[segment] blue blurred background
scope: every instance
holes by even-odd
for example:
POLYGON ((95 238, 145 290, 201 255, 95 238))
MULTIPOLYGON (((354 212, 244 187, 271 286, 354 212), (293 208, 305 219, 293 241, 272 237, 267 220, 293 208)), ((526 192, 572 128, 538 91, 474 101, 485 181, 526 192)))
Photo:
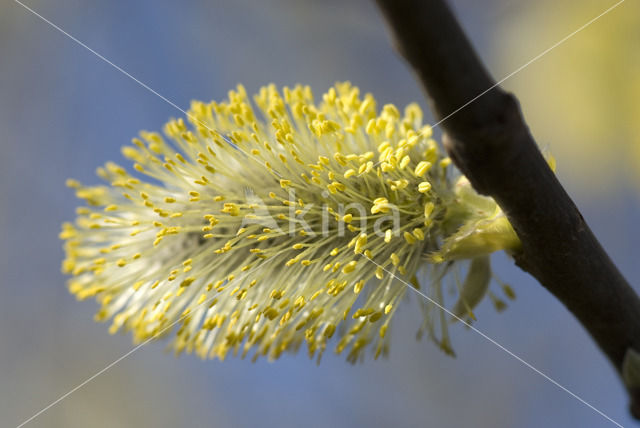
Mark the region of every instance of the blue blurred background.
MULTIPOLYGON (((61 222, 73 219, 76 199, 63 183, 69 177, 95 184, 94 169, 108 160, 123 162, 119 149, 142 129, 159 130, 167 119, 181 113, 11 0, 0 4, 0 420, 0 426, 16 426, 132 348, 130 335, 109 336, 106 326, 91 321, 96 305, 90 301, 79 303, 65 290, 65 278, 58 272, 63 250, 57 237, 61 222)), ((354 366, 328 352, 319 367, 303 354, 255 364, 232 358, 222 362, 167 355, 159 342, 145 346, 28 424, 34 427, 202 427, 297 426, 572 427, 613 426, 608 421, 473 332, 457 326, 452 337, 458 357, 451 360, 430 343, 414 340, 420 317, 415 296, 409 296, 392 327, 391 357, 354 366)), ((381 104, 391 102, 401 106, 416 100, 425 107, 424 97, 408 68, 393 51, 382 19, 370 1, 108 1, 24 1, 27 5, 184 109, 191 99, 220 100, 240 81, 252 93, 265 83, 311 85, 318 94, 337 81, 350 80, 364 92, 372 92, 381 104)), ((632 284, 640 285, 638 255, 640 203, 639 169, 640 63, 639 6, 630 0, 506 82, 505 86, 517 94, 536 138, 558 158, 558 173, 606 249, 632 284)), ((496 314, 487 302, 480 307, 476 327, 619 422, 630 425, 625 394, 613 370, 579 324, 548 292, 501 254, 494 257, 495 271, 515 287, 519 297, 503 314, 496 314)), ((452 4, 491 72, 500 79, 612 5, 614 1, 456 1, 452 4)))

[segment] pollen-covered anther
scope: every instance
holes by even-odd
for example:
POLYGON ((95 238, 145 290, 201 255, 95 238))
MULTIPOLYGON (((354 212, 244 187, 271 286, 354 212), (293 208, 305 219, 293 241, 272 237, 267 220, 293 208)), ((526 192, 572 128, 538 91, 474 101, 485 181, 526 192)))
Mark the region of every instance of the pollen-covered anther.
POLYGON ((371 208, 371 214, 384 213, 386 213, 390 211, 391 204, 389 202, 386 198, 382 197, 381 198, 377 198, 373 201, 373 205, 371 208))
POLYGON ((411 245, 415 243, 416 242, 416 238, 410 233, 405 231, 403 234, 404 239, 406 240, 407 244, 411 245))
POLYGON ((414 172, 417 177, 423 177, 429 170, 432 166, 431 162, 425 161, 420 161, 415 168, 414 172))
POLYGON ((354 249, 354 253, 359 254, 364 250, 364 248, 368 241, 368 238, 366 233, 361 233, 356 239, 354 249))
POLYGON ((352 261, 348 263, 343 267, 342 271, 344 274, 348 274, 354 272, 356 268, 356 261, 352 261))
POLYGON ((418 191, 421 193, 426 193, 430 191, 432 187, 431 183, 430 183, 426 181, 418 184, 418 191))
POLYGON ((222 209, 221 208, 221 212, 226 213, 232 216, 238 216, 240 212, 240 209, 237 204, 233 203, 225 203, 222 209))

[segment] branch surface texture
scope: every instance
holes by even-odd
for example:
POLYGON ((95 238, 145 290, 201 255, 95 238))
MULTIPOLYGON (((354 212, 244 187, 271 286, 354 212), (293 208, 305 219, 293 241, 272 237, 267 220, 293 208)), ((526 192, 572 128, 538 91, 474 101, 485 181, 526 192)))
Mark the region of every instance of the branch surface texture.
POLYGON ((637 366, 640 354, 640 299, 621 274, 597 240, 577 208, 547 164, 525 123, 516 98, 497 86, 461 109, 467 103, 496 84, 481 62, 459 24, 444 0, 377 0, 395 38, 397 48, 411 65, 426 90, 432 110, 437 118, 447 118, 441 123, 445 133, 443 140, 446 149, 457 166, 467 177, 478 192, 493 197, 507 215, 522 242, 522 249, 515 257, 516 264, 532 275, 570 310, 590 334, 618 371, 630 395, 630 410, 634 417, 640 418, 640 370, 637 366))

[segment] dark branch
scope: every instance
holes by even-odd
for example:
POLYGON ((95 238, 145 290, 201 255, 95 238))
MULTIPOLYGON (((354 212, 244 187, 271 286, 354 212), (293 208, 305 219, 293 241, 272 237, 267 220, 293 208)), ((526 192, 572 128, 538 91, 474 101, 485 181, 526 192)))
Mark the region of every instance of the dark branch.
MULTIPOLYGON (((524 121, 516 98, 499 87, 494 88, 451 116, 446 117, 474 98, 495 85, 444 0, 377 0, 395 36, 398 49, 413 67, 427 92, 431 106, 437 117, 446 118, 442 123, 445 133, 444 144, 455 164, 469 179, 477 191, 493 197, 504 210, 522 242, 522 251, 515 255, 516 264, 534 276, 573 313, 607 356, 621 375, 628 350, 640 351, 640 300, 600 245, 580 213, 543 158, 524 121)), ((624 379, 631 398, 631 411, 636 418, 640 417, 640 386, 630 379, 624 379)))

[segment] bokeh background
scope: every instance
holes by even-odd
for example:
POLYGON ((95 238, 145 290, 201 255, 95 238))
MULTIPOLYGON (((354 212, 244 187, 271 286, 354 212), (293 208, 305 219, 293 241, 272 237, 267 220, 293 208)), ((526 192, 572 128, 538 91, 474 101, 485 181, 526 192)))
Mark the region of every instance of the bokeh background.
MULTIPOLYGON (((90 301, 78 303, 67 291, 59 267, 63 252, 57 236, 61 222, 72 219, 77 201, 63 183, 68 176, 93 184, 95 168, 108 160, 123 161, 118 149, 141 129, 158 130, 167 119, 181 113, 57 31, 13 1, 4 0, 0 12, 0 426, 14 427, 133 348, 129 335, 109 336, 106 326, 91 321, 97 305, 90 301)), ((414 340, 420 317, 415 295, 408 298, 393 325, 390 357, 354 366, 328 352, 319 367, 303 354, 255 364, 232 358, 222 363, 164 354, 162 343, 145 346, 32 421, 31 427, 202 427, 297 426, 570 427, 613 426, 608 421, 470 330, 453 328, 457 359, 450 359, 430 343, 414 340)), ((310 84, 318 94, 337 81, 349 80, 384 103, 404 104, 425 99, 408 68, 393 51, 382 19, 370 1, 166 1, 24 0, 27 5, 181 107, 187 107, 191 99, 219 100, 240 81, 252 92, 270 81, 279 85, 310 84)), ((640 286, 638 255, 640 202, 640 12, 638 2, 628 1, 503 84, 518 95, 534 136, 557 157, 559 175, 601 241, 630 282, 640 286)), ((515 287, 519 297, 503 314, 496 314, 487 302, 478 309, 478 328, 625 426, 634 424, 627 414, 625 393, 612 368, 574 318, 550 294, 503 255, 494 256, 496 272, 515 287)), ((494 77, 505 76, 615 3, 611 0, 528 1, 524 0, 456 1, 453 6, 494 77)))

